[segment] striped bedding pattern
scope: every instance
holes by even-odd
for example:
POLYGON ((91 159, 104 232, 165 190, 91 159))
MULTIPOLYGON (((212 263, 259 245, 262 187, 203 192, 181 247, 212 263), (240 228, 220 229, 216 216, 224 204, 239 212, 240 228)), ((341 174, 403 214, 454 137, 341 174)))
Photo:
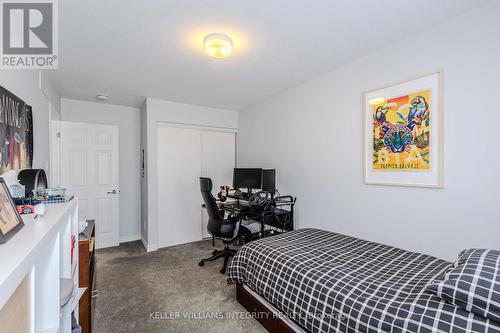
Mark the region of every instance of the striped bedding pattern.
POLYGON ((451 268, 451 263, 426 255, 408 251, 331 232, 314 229, 302 229, 255 241, 244 245, 233 258, 228 268, 228 282, 245 284, 263 297, 290 318, 311 332, 500 332, 500 324, 462 309, 441 299, 425 288, 432 281, 443 277, 445 272, 451 268))

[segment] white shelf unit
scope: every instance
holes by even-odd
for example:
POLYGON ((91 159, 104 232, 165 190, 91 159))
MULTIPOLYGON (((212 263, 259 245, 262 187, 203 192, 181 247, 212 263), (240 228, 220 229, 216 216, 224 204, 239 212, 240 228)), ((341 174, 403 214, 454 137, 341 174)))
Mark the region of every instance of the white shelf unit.
POLYGON ((27 285, 29 297, 22 300, 26 303, 22 308, 26 311, 22 315, 25 321, 22 326, 23 330, 19 331, 19 327, 15 327, 10 331, 35 333, 55 332, 66 333, 71 332, 71 314, 74 310, 78 319, 78 302, 84 291, 78 288, 78 202, 76 198, 67 203, 47 205, 46 214, 42 217, 35 219, 33 214, 22 216, 25 226, 6 243, 0 246, 0 256, 2 263, 0 270, 0 327, 5 328, 10 322, 1 322, 8 316, 2 316, 2 312, 8 312, 11 307, 22 281, 28 281, 27 285), (60 307, 60 278, 72 278, 74 287, 71 299, 64 307, 60 307), (75 240, 72 260, 71 253, 72 235, 75 240))

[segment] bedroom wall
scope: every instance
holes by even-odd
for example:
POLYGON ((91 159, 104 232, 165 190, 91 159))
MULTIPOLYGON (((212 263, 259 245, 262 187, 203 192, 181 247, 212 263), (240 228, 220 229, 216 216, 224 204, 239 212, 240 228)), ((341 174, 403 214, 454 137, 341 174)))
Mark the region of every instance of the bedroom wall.
POLYGON ((146 149, 146 175, 141 184, 143 193, 142 200, 142 216, 147 219, 142 229, 144 233, 142 238, 145 246, 148 251, 153 251, 157 249, 158 245, 158 211, 160 208, 158 200, 158 188, 157 135, 157 126, 159 122, 225 128, 238 129, 238 113, 234 111, 174 102, 151 98, 147 98, 144 104, 141 108, 141 136, 143 140, 141 149, 146 149))
POLYGON ((120 213, 119 230, 120 242, 125 242, 140 239, 141 232, 140 225, 141 218, 140 201, 140 144, 139 109, 135 108, 102 103, 82 101, 63 98, 61 101, 62 119, 64 121, 82 122, 109 125, 115 125, 119 127, 119 161, 120 173, 119 177, 120 195, 120 213))
POLYGON ((500 248, 500 211, 499 207, 500 189, 499 183, 500 157, 498 153, 500 113, 496 100, 499 88, 500 68, 500 2, 492 2, 479 9, 448 21, 423 33, 408 37, 379 52, 350 63, 240 112, 239 141, 239 166, 259 166, 277 169, 278 185, 281 192, 297 195, 297 222, 299 227, 314 227, 330 230, 429 254, 452 260, 461 249, 468 247, 500 248), (375 186, 363 184, 363 164, 362 93, 366 91, 432 71, 438 69, 444 69, 445 133, 445 189, 431 189, 375 186))
POLYGON ((50 134, 49 119, 57 119, 59 115, 59 95, 41 72, 32 70, 2 70, 0 74, 0 85, 7 89, 32 106, 33 114, 34 140, 34 145, 33 168, 40 168, 45 169, 48 175, 50 152, 49 138, 50 134))

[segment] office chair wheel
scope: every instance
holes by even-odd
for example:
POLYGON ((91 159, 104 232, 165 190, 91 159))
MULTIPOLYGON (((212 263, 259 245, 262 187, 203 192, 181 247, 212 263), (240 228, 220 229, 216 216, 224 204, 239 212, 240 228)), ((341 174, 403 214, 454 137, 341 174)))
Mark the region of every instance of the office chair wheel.
POLYGON ((221 269, 220 272, 221 274, 225 274, 226 270, 225 268, 221 269))
POLYGON ((218 252, 219 251, 215 250, 212 252, 212 255, 216 255, 218 252))
POLYGON ((197 264, 201 267, 204 266, 204 261, 201 261, 197 264))

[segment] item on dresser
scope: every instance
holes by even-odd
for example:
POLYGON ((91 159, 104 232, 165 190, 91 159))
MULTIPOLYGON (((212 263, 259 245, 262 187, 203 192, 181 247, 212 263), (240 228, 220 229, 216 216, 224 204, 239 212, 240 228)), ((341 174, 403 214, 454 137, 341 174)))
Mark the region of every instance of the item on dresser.
POLYGON ((25 197, 31 197, 33 189, 44 189, 48 187, 48 183, 45 171, 42 169, 24 169, 19 172, 18 177, 20 183, 25 186, 25 197))
POLYGON ((21 184, 19 183, 18 176, 18 172, 15 170, 10 170, 0 175, 4 180, 8 188, 12 198, 23 198, 25 195, 25 187, 21 184))
POLYGON ((34 206, 41 203, 48 204, 56 204, 63 203, 71 201, 74 197, 74 195, 67 195, 64 197, 58 198, 54 198, 42 200, 33 198, 34 197, 22 198, 15 198, 14 201, 16 205, 21 206, 26 205, 30 205, 34 206))
POLYGON ((79 235, 78 245, 79 263, 79 288, 86 288, 86 290, 82 296, 79 303, 79 322, 83 333, 91 333, 94 308, 97 295, 95 292, 96 261, 95 252, 95 220, 87 220, 87 227, 79 235))
POLYGON ((2 177, 7 185, 9 187, 14 184, 18 184, 19 183, 18 176, 18 171, 14 170, 10 170, 0 175, 0 177, 2 177))
POLYGON ((74 253, 76 240, 75 235, 71 235, 71 265, 73 268, 74 257, 74 253))
POLYGON ((36 208, 32 205, 16 205, 17 210, 20 215, 21 213, 21 215, 34 213, 35 209, 36 208))
POLYGON ((88 221, 84 220, 80 221, 79 222, 79 233, 81 233, 85 230, 88 225, 88 221))
POLYGON ((12 198, 23 198, 25 195, 25 186, 24 186, 20 184, 13 184, 8 187, 9 189, 10 195, 11 193, 12 198))
POLYGON ((80 333, 82 332, 82 328, 81 327, 76 319, 75 314, 76 313, 72 312, 72 319, 71 317, 72 325, 72 333, 80 333))
POLYGON ((41 217, 45 214, 46 210, 46 207, 44 203, 40 203, 34 206, 35 218, 41 217))
POLYGON ((4 243, 9 240, 12 236, 24 226, 24 224, 10 195, 9 191, 5 182, 2 177, 0 179, 0 244, 4 243))
POLYGON ((61 199, 65 198, 66 190, 65 188, 49 188, 47 189, 34 189, 33 191, 33 195, 34 199, 41 200, 57 199, 61 199))
POLYGON ((67 202, 73 199, 74 197, 74 195, 68 195, 68 196, 57 198, 51 198, 44 200, 36 200, 36 202, 40 203, 51 204, 55 204, 67 202))
POLYGON ((60 307, 62 307, 68 303, 72 296, 74 287, 73 280, 68 278, 61 278, 60 281, 60 307))

